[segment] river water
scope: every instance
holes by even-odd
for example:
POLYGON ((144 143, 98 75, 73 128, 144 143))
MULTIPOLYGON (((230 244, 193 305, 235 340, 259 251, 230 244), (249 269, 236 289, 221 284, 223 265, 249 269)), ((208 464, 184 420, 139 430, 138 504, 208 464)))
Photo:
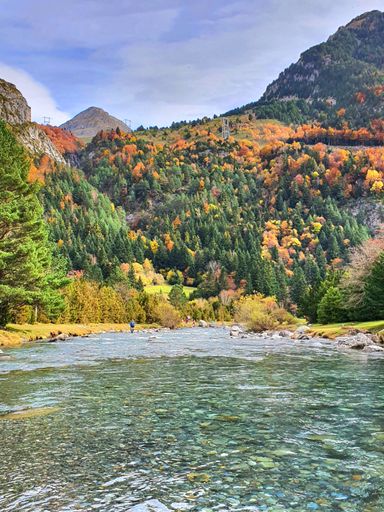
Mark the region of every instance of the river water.
POLYGON ((52 344, 44 343, 8 351, 13 360, 0 362, 0 512, 73 512, 77 511, 126 512, 134 505, 150 498, 156 498, 173 510, 210 511, 318 511, 384 512, 384 358, 353 352, 338 352, 331 343, 257 339, 231 340, 225 329, 195 329, 157 333, 157 338, 149 340, 149 333, 105 334, 52 344))

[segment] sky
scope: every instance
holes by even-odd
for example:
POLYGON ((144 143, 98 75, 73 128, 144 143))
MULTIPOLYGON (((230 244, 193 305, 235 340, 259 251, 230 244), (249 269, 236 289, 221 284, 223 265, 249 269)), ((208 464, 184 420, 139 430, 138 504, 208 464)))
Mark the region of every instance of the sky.
POLYGON ((119 118, 131 120, 133 126, 168 125, 173 121, 194 119, 221 113, 258 99, 272 80, 291 63, 297 61, 301 52, 325 40, 341 26, 363 12, 375 9, 384 10, 384 0, 102 0, 0 0, 0 77, 15 84, 27 98, 35 121, 42 122, 43 116, 51 117, 51 124, 58 125, 89 106, 99 106, 119 118))

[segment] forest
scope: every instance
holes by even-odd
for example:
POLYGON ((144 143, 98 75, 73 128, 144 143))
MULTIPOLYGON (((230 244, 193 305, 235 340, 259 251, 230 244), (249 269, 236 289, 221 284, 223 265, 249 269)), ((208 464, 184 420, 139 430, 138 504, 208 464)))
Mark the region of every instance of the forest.
POLYGON ((377 286, 383 273, 382 248, 379 241, 371 242, 379 226, 368 227, 364 210, 356 214, 354 207, 362 203, 374 207, 382 202, 384 155, 382 147, 366 145, 382 136, 382 124, 373 122, 370 130, 328 129, 314 125, 287 126, 271 121, 261 123, 250 115, 231 117, 231 137, 222 139, 220 119, 202 120, 192 125, 183 124, 167 129, 153 129, 124 133, 118 129, 100 133, 86 146, 66 132, 48 127, 43 129, 70 164, 61 165, 44 157, 33 161, 17 143, 6 126, 1 124, 1 145, 8 148, 2 155, 4 209, 0 252, 2 323, 39 321, 92 322, 127 322, 133 317, 140 322, 164 323, 169 317, 176 326, 184 317, 224 321, 233 318, 244 297, 253 297, 258 316, 264 309, 262 297, 272 297, 276 306, 312 322, 325 322, 384 317, 377 286), (371 255, 364 267, 363 286, 357 293, 351 284, 360 270, 355 268, 365 250, 371 255), (172 286, 170 296, 148 294, 147 289, 165 284, 172 286), (358 147, 330 145, 353 140, 358 147), (24 285, 16 278, 21 268, 26 281, 24 285), (24 249, 23 257, 13 249, 16 245, 24 249), (188 296, 183 291, 187 285, 193 292, 188 296))

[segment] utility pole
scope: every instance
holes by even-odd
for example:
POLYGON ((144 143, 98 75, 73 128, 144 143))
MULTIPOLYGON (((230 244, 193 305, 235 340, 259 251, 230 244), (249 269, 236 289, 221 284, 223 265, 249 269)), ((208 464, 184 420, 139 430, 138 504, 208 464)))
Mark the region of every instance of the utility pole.
POLYGON ((44 116, 43 119, 43 124, 48 125, 52 124, 51 123, 51 117, 47 116, 44 116))
POLYGON ((224 117, 222 119, 222 135, 224 140, 228 139, 230 135, 230 129, 229 122, 228 118, 224 117))
POLYGON ((124 119, 124 124, 126 124, 129 128, 131 131, 131 127, 132 121, 129 119, 124 119))

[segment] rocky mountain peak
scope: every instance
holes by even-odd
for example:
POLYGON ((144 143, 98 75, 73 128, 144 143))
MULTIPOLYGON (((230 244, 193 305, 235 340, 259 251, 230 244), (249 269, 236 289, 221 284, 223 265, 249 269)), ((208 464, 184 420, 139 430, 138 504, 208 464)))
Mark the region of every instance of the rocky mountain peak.
POLYGON ((14 84, 8 82, 0 78, 0 118, 10 124, 21 124, 27 122, 31 122, 31 109, 24 97, 14 84))
POLYGON ((93 138, 100 130, 110 130, 115 129, 118 127, 123 131, 127 132, 131 130, 126 124, 99 107, 92 106, 81 112, 70 120, 60 126, 60 128, 71 131, 76 136, 80 138, 93 138))

